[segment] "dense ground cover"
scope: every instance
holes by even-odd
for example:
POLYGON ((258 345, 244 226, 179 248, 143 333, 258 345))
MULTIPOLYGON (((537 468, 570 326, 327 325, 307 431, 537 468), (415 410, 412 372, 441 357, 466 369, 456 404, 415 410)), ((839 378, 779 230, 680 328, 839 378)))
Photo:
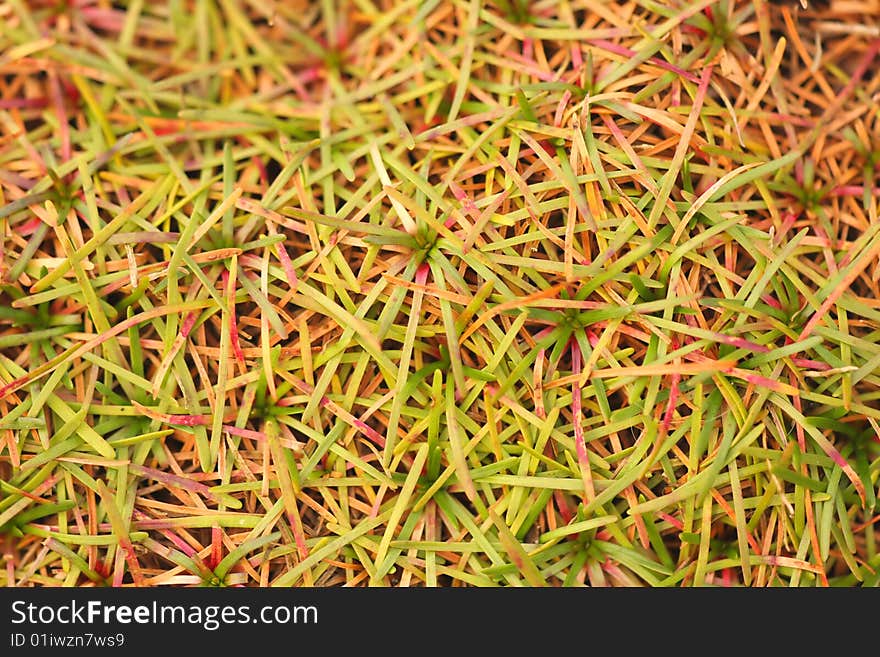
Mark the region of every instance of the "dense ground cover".
POLYGON ((523 0, 257 2, 253 0, 3 1, 0 5, 0 524, 2 585, 502 586, 876 585, 880 579, 875 527, 880 399, 880 220, 880 3, 874 0, 820 2, 523 0))

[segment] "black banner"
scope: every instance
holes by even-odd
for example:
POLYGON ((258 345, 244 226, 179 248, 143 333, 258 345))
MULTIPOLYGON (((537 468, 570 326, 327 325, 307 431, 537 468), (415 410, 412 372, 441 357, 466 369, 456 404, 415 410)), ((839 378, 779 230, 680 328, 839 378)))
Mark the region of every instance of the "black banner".
POLYGON ((282 655, 310 649, 333 655, 355 650, 388 654, 441 651, 464 655, 480 650, 509 650, 514 654, 570 648, 586 650, 666 647, 676 650, 699 639, 717 642, 720 638, 752 631, 747 627, 776 628, 782 633, 761 640, 806 640, 810 624, 805 622, 810 610, 822 610, 822 624, 837 624, 833 614, 849 610, 841 621, 850 627, 873 606, 863 592, 766 590, 762 591, 594 589, 566 590, 512 589, 371 589, 313 588, 281 589, 98 589, 0 589, 0 655, 82 652, 91 654, 136 649, 136 654, 195 649, 210 654, 282 655))

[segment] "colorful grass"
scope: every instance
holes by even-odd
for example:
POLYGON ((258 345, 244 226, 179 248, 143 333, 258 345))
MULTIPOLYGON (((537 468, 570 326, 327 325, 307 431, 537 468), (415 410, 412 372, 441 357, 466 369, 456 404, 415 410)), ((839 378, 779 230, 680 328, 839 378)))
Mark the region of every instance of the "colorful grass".
POLYGON ((341 2, 6 0, 0 5, 0 536, 4 586, 825 586, 874 586, 880 582, 875 513, 880 443, 880 5, 874 0, 821 3, 746 1, 454 0, 341 2))

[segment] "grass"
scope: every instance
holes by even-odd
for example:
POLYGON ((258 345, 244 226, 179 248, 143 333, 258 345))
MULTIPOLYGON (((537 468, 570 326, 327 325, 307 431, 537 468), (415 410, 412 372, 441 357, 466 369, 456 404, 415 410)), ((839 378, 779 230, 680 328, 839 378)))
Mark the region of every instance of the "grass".
POLYGON ((661 3, 644 0, 260 3, 240 0, 171 3, 9 0, 0 4, 0 531, 4 586, 874 586, 880 583, 876 500, 880 461, 880 231, 880 110, 880 19, 875 2, 815 3, 715 0, 661 3))

